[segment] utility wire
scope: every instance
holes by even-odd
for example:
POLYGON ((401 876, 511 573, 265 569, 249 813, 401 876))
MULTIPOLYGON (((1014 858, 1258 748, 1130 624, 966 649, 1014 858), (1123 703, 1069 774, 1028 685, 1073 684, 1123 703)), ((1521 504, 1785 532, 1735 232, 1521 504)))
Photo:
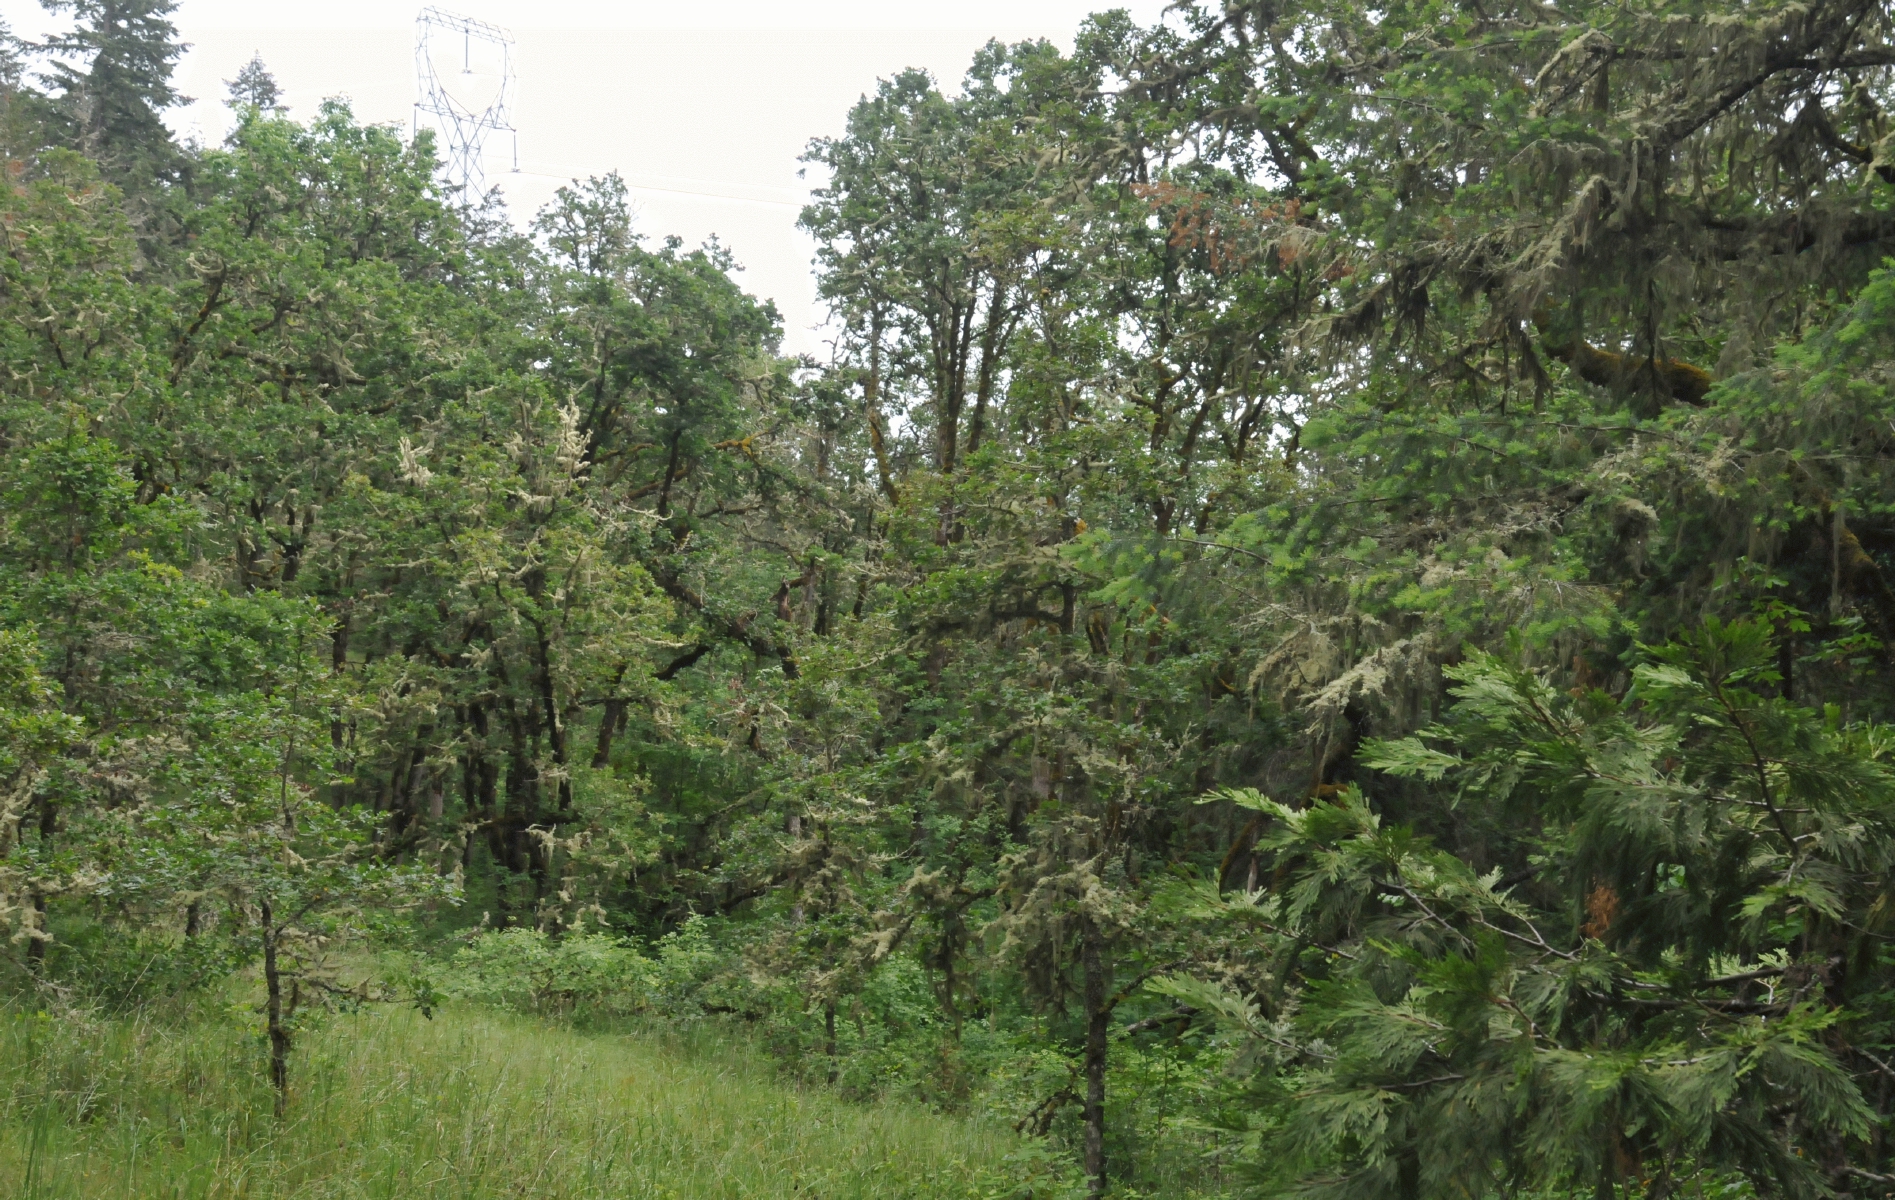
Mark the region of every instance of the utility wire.
MULTIPOLYGON (((687 178, 658 176, 649 178, 669 179, 676 183, 686 183, 703 185, 698 187, 680 187, 637 182, 636 177, 620 174, 628 190, 659 192, 673 194, 706 197, 780 208, 801 209, 806 201, 771 200, 711 189, 715 187, 714 182, 687 178)), ((559 180, 563 182, 589 175, 590 171, 555 171, 535 170, 523 166, 516 171, 502 172, 559 180)))

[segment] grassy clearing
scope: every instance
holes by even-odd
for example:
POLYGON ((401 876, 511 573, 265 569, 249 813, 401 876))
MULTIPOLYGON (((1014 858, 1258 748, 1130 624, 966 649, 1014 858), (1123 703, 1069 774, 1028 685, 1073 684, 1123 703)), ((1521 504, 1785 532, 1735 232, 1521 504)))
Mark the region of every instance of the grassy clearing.
POLYGON ((134 1018, 82 1025, 0 1010, 0 1196, 34 1200, 105 1197, 168 1198, 519 1198, 975 1197, 995 1194, 1002 1161, 1020 1145, 1004 1132, 901 1105, 855 1106, 785 1085, 726 1044, 580 1032, 553 1024, 478 1010, 441 1011, 432 1022, 403 1009, 337 1017, 302 1037, 293 1068, 294 1099, 287 1119, 273 1120, 258 1038, 235 1020, 215 1019, 178 1026, 134 1018))

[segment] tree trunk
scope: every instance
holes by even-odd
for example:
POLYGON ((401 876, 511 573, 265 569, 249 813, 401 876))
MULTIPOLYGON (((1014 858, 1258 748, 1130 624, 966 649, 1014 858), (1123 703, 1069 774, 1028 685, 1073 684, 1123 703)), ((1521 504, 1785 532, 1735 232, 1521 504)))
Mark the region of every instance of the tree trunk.
MULTIPOLYGON (((35 929, 26 946, 26 955, 30 968, 36 972, 42 968, 47 943, 50 939, 48 925, 46 896, 36 888, 31 893, 31 902, 35 917, 35 929)), ((57 827, 57 807, 49 796, 40 796, 37 830, 40 851, 43 856, 48 852, 57 827)))
MULTIPOLYGON (((348 602, 344 600, 331 636, 332 675, 340 675, 348 663, 351 609, 348 602)), ((332 714, 330 722, 330 739, 338 766, 347 763, 344 752, 348 739, 348 729, 343 718, 341 709, 337 708, 332 714)), ((347 804, 349 784, 337 782, 329 787, 330 803, 340 809, 347 804)), ((346 769, 337 773, 339 778, 350 774, 346 769)))
POLYGON ((46 944, 49 939, 46 932, 47 918, 47 906, 44 894, 35 889, 31 894, 31 906, 35 915, 33 935, 28 938, 25 952, 29 969, 36 974, 42 970, 46 944))
POLYGON ((674 430, 670 440, 665 469, 655 510, 658 517, 662 519, 668 517, 670 510, 671 487, 674 480, 680 455, 682 426, 674 430))
POLYGON ((260 905, 260 914, 267 996, 266 1009, 267 1034, 270 1045, 270 1078, 275 1091, 275 1115, 280 1119, 286 1114, 288 1091, 288 1061, 291 1048, 291 1035, 284 1022, 284 1008, 277 950, 278 928, 274 923, 272 906, 265 900, 260 905))
POLYGON ((944 475, 951 475, 958 466, 960 424, 966 396, 967 370, 973 339, 973 319, 978 306, 971 296, 965 304, 952 300, 930 325, 933 334, 934 397, 937 417, 937 469, 944 475))
POLYGON ((1089 1179, 1089 1197, 1102 1197, 1106 1191, 1106 1167, 1104 1145, 1104 1111, 1108 1023, 1110 1012, 1107 1002, 1107 983, 1100 932, 1092 921, 1086 920, 1083 935, 1084 1002, 1088 1020, 1084 1064, 1086 1091, 1083 1114, 1084 1128, 1084 1167, 1089 1179))
POLYGON ((837 1054, 836 1025, 836 1003, 832 998, 826 1001, 824 1013, 825 1029, 825 1054, 829 1060, 829 1078, 833 1082, 836 1076, 836 1066, 835 1062, 837 1054))
POLYGON ((993 282, 989 306, 982 333, 980 362, 975 401, 966 450, 968 457, 978 452, 983 438, 989 402, 997 376, 998 358, 1004 340, 1002 324, 1008 321, 1006 309, 1007 288, 997 277, 993 282))
POLYGON ((544 714, 544 725, 555 766, 558 772, 556 819, 570 819, 572 801, 565 728, 561 721, 556 696, 549 638, 544 628, 535 622, 535 663, 540 706, 544 714))
POLYGON ((612 745, 618 726, 622 722, 626 701, 623 697, 605 700, 598 728, 595 748, 590 765, 595 769, 602 769, 610 766, 612 745))
MULTIPOLYGON (((805 914, 797 871, 792 870, 785 885, 795 899, 791 911, 792 924, 800 926, 804 922, 805 914)), ((787 823, 788 833, 793 842, 800 842, 803 835, 801 814, 790 813, 787 823)))
POLYGON ((891 504, 898 502, 898 492, 893 482, 888 461, 884 428, 880 408, 883 319, 882 309, 877 306, 872 319, 869 349, 870 367, 864 386, 865 415, 880 488, 891 504))

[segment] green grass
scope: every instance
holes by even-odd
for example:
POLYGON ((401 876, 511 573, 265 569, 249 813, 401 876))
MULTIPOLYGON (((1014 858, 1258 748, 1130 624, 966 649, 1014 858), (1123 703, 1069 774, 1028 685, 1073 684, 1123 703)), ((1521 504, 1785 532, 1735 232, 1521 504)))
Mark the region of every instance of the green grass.
POLYGON ((787 1085, 729 1041, 588 1033, 528 1018, 464 1009, 440 1012, 432 1022, 407 1009, 338 1016, 303 1034, 293 1064, 291 1109, 281 1123, 272 1117, 259 1039, 233 1016, 178 1024, 139 1018, 82 1022, 0 1010, 0 1196, 25 1200, 84 1198, 511 1198, 967 1197, 1029 1194, 999 1186, 1003 1161, 1021 1144, 1003 1131, 901 1105, 858 1106, 787 1085))

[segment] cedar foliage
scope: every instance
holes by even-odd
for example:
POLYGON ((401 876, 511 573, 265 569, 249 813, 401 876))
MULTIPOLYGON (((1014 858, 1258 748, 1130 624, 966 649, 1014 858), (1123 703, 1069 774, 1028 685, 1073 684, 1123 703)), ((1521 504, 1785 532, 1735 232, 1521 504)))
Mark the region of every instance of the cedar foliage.
MULTIPOLYGON (((751 1021, 791 1068, 855 1094, 896 1090, 997 1114, 1068 1153, 1092 1194, 1883 1196, 1894 1188, 1890 704, 1895 512, 1888 498, 1895 330, 1888 11, 1873 4, 1184 6, 1152 29, 1099 15, 1073 46, 989 44, 954 92, 916 71, 884 81, 806 155, 825 175, 803 215, 836 339, 826 361, 783 357, 775 312, 732 284, 727 253, 641 237, 616 177, 573 183, 529 221, 438 187, 431 151, 329 105, 301 124, 273 107, 261 63, 245 68, 236 129, 221 148, 185 151, 161 134, 174 50, 165 7, 79 6, 80 33, 139 69, 103 126, 76 66, 7 94, 0 552, 0 906, 18 979, 68 1003, 115 984, 111 938, 166 956, 172 981, 265 959, 282 1100, 298 1003, 336 1002, 335 946, 399 935, 426 947, 421 994, 518 995, 543 951, 684 963, 639 1011, 751 1021)), ((545 1002, 616 1011, 590 984, 545 1002)))

